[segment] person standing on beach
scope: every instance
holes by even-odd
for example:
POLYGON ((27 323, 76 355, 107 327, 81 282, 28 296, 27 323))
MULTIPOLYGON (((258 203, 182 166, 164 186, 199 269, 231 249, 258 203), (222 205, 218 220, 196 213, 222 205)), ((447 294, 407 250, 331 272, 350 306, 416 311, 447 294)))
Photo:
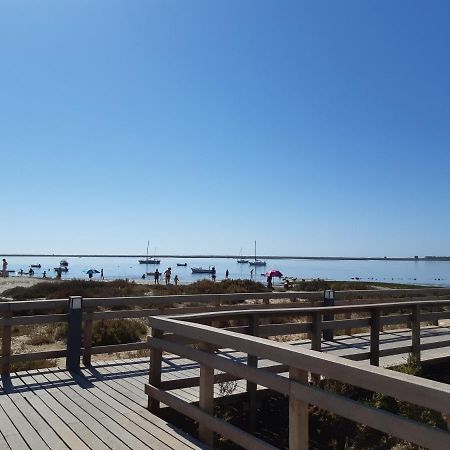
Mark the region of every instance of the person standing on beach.
POLYGON ((7 277, 8 275, 7 268, 8 264, 5 258, 3 258, 2 265, 2 277, 7 277))
POLYGON ((270 274, 267 278, 267 287, 270 289, 272 289, 273 285, 272 287, 272 277, 270 274))
POLYGON ((171 269, 170 267, 164 272, 165 278, 165 283, 166 285, 170 284, 171 273, 171 269))
POLYGON ((178 281, 179 281, 178 275, 175 275, 174 280, 174 285, 176 286, 178 285, 178 281))
POLYGON ((254 269, 251 269, 250 273, 251 279, 252 281, 253 277, 253 273, 254 269))
POLYGON ((229 275, 229 271, 227 268, 225 275, 226 279, 228 279, 229 275))
POLYGON ((159 284, 159 278, 161 274, 157 268, 154 274, 154 282, 155 284, 159 284))
POLYGON ((103 267, 101 270, 100 277, 103 281, 104 279, 104 272, 103 267))
POLYGON ((216 280, 216 270, 214 265, 212 268, 211 274, 212 276, 212 281, 215 282, 216 280))

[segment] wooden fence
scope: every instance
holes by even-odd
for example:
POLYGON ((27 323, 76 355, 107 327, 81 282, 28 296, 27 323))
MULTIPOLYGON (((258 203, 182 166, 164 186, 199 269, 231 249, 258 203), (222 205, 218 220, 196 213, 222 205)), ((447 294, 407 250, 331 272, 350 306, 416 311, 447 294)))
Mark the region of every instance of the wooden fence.
POLYGON ((147 344, 151 349, 149 383, 145 388, 149 398, 148 408, 157 415, 161 402, 199 423, 199 438, 208 445, 213 446, 216 433, 246 448, 271 449, 276 448, 251 434, 228 423, 214 415, 214 384, 231 380, 247 379, 247 398, 249 409, 249 430, 254 429, 257 411, 257 386, 263 386, 289 397, 289 449, 309 449, 308 424, 308 407, 312 405, 421 446, 434 449, 450 448, 450 433, 386 411, 371 407, 310 384, 309 379, 328 378, 389 396, 440 412, 447 419, 450 414, 450 386, 377 367, 380 356, 408 352, 419 358, 421 349, 450 346, 450 340, 420 345, 420 326, 423 322, 450 318, 450 300, 432 301, 396 302, 346 306, 296 309, 290 308, 256 309, 244 311, 213 312, 171 317, 152 317, 148 320, 153 330, 147 344), (336 330, 362 326, 370 327, 370 352, 359 357, 369 357, 372 366, 321 353, 322 331, 329 329, 336 330), (168 352, 197 362, 200 366, 200 377, 161 381, 162 352, 168 352), (410 323, 412 337, 412 345, 393 351, 379 351, 379 336, 382 325, 410 323), (309 332, 311 336, 311 351, 282 343, 267 340, 262 337, 295 333, 309 332), (169 391, 199 385, 199 406, 184 401, 169 391), (267 321, 287 316, 304 316, 312 318, 309 322, 272 324, 267 321), (246 364, 224 357, 218 350, 224 348, 247 354, 246 364), (349 313, 368 316, 354 319, 323 320, 324 316, 349 313), (221 328, 210 326, 228 323, 233 320, 247 321, 245 325, 221 328), (270 366, 258 367, 259 358, 273 362, 270 366), (281 372, 289 374, 288 378, 281 376, 281 372))
MULTIPOLYGON (((272 309, 275 303, 277 308, 302 308, 322 304, 324 292, 290 292, 274 292, 231 294, 127 297, 111 298, 89 298, 81 299, 81 316, 82 326, 76 326, 69 338, 82 343, 78 349, 85 365, 90 365, 92 355, 98 354, 137 350, 147 348, 145 342, 104 346, 92 346, 92 329, 94 321, 104 319, 141 318, 160 315, 201 313, 215 310, 220 304, 220 311, 261 310, 272 309)), ((0 303, 1 350, 0 367, 2 374, 9 373, 11 364, 29 361, 70 357, 72 361, 76 361, 78 355, 69 355, 67 348, 71 346, 69 341, 66 349, 12 354, 11 346, 14 327, 22 325, 41 325, 53 323, 69 323, 70 313, 70 299, 51 300, 9 301, 0 303)), ((395 289, 348 291, 335 291, 335 305, 362 304, 374 302, 380 303, 392 300, 406 302, 419 298, 426 302, 444 298, 450 298, 450 288, 429 288, 425 289, 395 289)), ((349 320, 352 313, 347 311, 349 320)))

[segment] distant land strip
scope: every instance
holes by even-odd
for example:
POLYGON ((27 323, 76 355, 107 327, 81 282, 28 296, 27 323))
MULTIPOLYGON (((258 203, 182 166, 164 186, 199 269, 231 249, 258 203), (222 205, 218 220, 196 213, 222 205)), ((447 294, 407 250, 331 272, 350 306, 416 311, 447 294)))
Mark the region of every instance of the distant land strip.
MULTIPOLYGON (((261 259, 276 260, 280 259, 295 260, 345 260, 349 261, 353 260, 358 261, 426 261, 450 261, 450 256, 400 257, 355 257, 333 256, 296 256, 274 255, 257 255, 257 258, 261 259)), ((65 253, 51 254, 1 253, 5 257, 56 257, 73 258, 77 257, 90 258, 146 258, 148 255, 136 254, 71 254, 65 253)), ((222 255, 208 254, 202 255, 194 254, 190 255, 168 254, 161 254, 159 255, 153 255, 150 257, 167 258, 174 258, 181 259, 185 258, 198 259, 237 259, 242 258, 251 260, 254 259, 254 255, 222 255)))

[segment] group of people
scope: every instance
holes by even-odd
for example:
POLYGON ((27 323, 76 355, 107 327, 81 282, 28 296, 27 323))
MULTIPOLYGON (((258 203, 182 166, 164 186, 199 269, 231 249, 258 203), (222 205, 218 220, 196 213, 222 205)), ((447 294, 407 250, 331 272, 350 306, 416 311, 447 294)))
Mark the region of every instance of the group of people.
MULTIPOLYGON (((170 266, 164 273, 165 281, 165 285, 169 285, 171 280, 172 270, 170 266)), ((160 278, 162 274, 157 268, 156 270, 153 274, 154 278, 154 284, 160 284, 160 278)), ((175 275, 174 280, 174 284, 178 286, 179 279, 178 275, 175 275)), ((146 278, 146 274, 142 274, 142 279, 146 278)), ((147 275, 151 275, 149 274, 151 273, 147 274, 147 275)))

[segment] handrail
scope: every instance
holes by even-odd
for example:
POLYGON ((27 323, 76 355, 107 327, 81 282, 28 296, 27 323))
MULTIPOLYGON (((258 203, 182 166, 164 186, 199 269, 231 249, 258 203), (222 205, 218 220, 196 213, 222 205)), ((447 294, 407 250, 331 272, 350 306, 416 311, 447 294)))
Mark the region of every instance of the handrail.
MULTIPOLYGON (((93 347, 91 343, 92 329, 94 320, 147 317, 153 315, 175 315, 183 314, 185 319, 203 317, 212 319, 234 311, 237 317, 252 315, 270 316, 296 314, 304 315, 313 314, 319 309, 323 312, 331 310, 322 307, 318 308, 313 306, 323 298, 323 292, 297 291, 275 292, 221 294, 124 297, 102 298, 84 298, 82 314, 84 342, 81 350, 84 364, 90 365, 92 354, 102 353, 107 350, 105 346, 93 347), (109 311, 96 310, 120 305, 127 307, 137 307, 141 309, 128 309, 109 311), (276 312, 270 300, 286 299, 287 302, 276 304, 276 312), (264 303, 252 304, 244 303, 249 300, 258 300, 264 303), (220 312, 215 311, 220 304, 220 312)), ((69 315, 69 299, 55 299, 53 300, 33 300, 0 302, 0 326, 2 330, 2 350, 0 361, 2 373, 8 373, 11 353, 11 327, 16 325, 67 322, 69 315)), ((424 289, 405 289, 345 291, 335 291, 336 303, 356 301, 366 303, 375 298, 384 302, 378 306, 384 310, 397 306, 385 300, 394 297, 403 305, 415 303, 410 299, 419 299, 430 306, 437 305, 444 305, 446 300, 435 300, 450 295, 450 288, 428 288, 424 289)), ((377 304, 370 303, 363 305, 337 306, 334 312, 349 314, 357 308, 368 311, 377 304)), ((44 351, 30 354, 13 355, 22 361, 36 359, 36 354, 46 355, 44 351)), ((124 352, 142 348, 140 342, 132 344, 123 344, 124 352)), ((339 327, 345 323, 327 322, 323 321, 320 329, 339 327)), ((262 326, 262 331, 269 332, 269 328, 262 326)), ((348 321, 349 326, 357 322, 348 321)))
MULTIPOLYGON (((289 396, 289 413, 293 418, 290 422, 290 449, 307 449, 308 411, 307 403, 311 403, 340 415, 409 441, 431 448, 450 448, 450 433, 399 417, 394 414, 369 407, 332 393, 309 386, 306 374, 311 373, 386 395, 411 403, 439 411, 444 414, 450 414, 450 386, 448 385, 377 367, 370 366, 331 355, 292 346, 288 344, 270 341, 257 336, 246 335, 200 323, 165 316, 149 318, 149 323, 152 327, 152 336, 147 339, 151 352, 150 383, 145 387, 149 398, 149 408, 154 412, 158 411, 160 401, 199 421, 199 437, 211 446, 213 431, 231 440, 254 439, 252 446, 261 444, 255 437, 239 429, 234 429, 232 435, 216 421, 210 422, 214 401, 213 387, 217 380, 214 374, 214 369, 223 371, 233 377, 227 379, 247 379, 247 385, 262 385, 289 396), (200 363, 200 415, 193 405, 185 406, 182 401, 165 390, 161 378, 161 357, 163 350, 200 363), (214 353, 214 348, 228 348, 248 354, 248 364, 250 364, 250 355, 278 363, 289 372, 290 378, 281 377, 266 368, 257 368, 239 363, 214 353), (171 339, 173 335, 183 338, 185 342, 201 342, 199 346, 192 348, 171 339)), ((413 319, 417 319, 417 314, 420 304, 411 305, 413 309, 413 319)), ((250 396, 250 416, 256 414, 256 407, 252 407, 250 396)), ((190 316, 190 320, 203 316, 199 314, 190 316)), ((217 318, 218 314, 212 314, 213 318, 217 318)), ((225 313, 218 316, 224 319, 225 313)))

